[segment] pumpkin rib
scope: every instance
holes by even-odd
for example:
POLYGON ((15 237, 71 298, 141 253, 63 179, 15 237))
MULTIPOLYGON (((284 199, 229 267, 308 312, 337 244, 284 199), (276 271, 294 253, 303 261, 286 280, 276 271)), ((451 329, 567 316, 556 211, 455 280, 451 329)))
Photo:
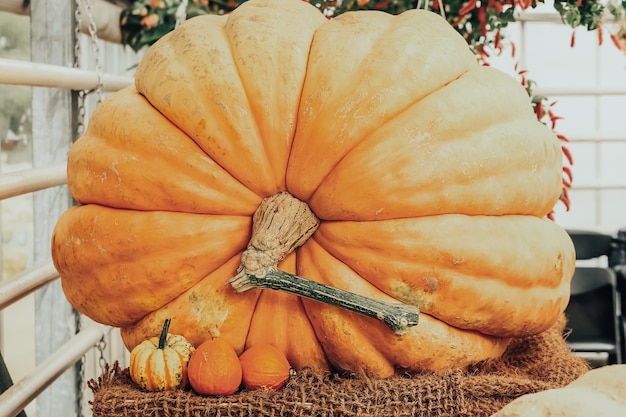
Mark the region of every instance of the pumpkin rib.
MULTIPOLYGON (((143 356, 149 356, 150 352, 143 348, 143 344, 138 352, 140 352, 136 355, 135 359, 130 362, 130 374, 139 376, 141 371, 141 365, 146 363, 147 358, 143 356)), ((139 377, 134 381, 141 381, 141 383, 150 383, 147 381, 152 379, 148 377, 148 380, 140 380, 139 377)), ((154 346, 149 341, 145 341, 145 346, 148 347, 154 346)), ((145 376, 142 377, 145 378, 145 376)))
MULTIPOLYGON (((471 215, 527 215, 543 217, 552 210, 560 196, 562 180, 558 172, 560 151, 556 142, 550 145, 550 154, 546 157, 541 146, 526 150, 529 157, 525 159, 514 158, 503 173, 502 163, 496 165, 485 159, 452 168, 439 169, 440 164, 434 162, 417 174, 411 175, 418 170, 408 156, 395 158, 395 152, 386 157, 395 161, 396 171, 388 171, 389 163, 371 156, 372 165, 366 166, 360 162, 367 158, 363 155, 355 156, 347 155, 334 169, 316 191, 309 202, 317 216, 328 221, 342 220, 351 221, 387 220, 460 213, 471 215), (545 167, 536 167, 532 157, 547 159, 545 167), (360 183, 370 184, 367 190, 358 192, 354 188, 360 183), (544 192, 532 192, 537 188, 544 192), (419 188, 418 194, 412 191, 419 188)), ((518 122, 493 126, 490 130, 495 132, 511 128, 520 127, 532 132, 542 132, 544 127, 530 127, 524 123, 518 122)), ((465 144, 456 151, 461 156, 478 147, 465 144)), ((510 139, 519 142, 523 135, 519 129, 510 139)), ((441 148, 441 159, 445 159, 449 151, 441 148)), ((446 145, 452 147, 458 144, 452 142, 446 145)), ((458 138, 459 142, 472 137, 458 138)))
POLYGON ((371 222, 323 222, 312 239, 323 248, 381 291, 402 302, 418 306, 422 311, 456 327, 499 336, 522 336, 538 333, 548 328, 558 319, 569 299, 569 284, 575 265, 573 245, 566 232, 549 220, 523 216, 480 216, 442 215, 422 218, 371 222), (516 237, 506 246, 502 247, 501 234, 516 237), (474 238, 476 229, 483 231, 481 239, 474 238), (527 311, 530 304, 534 307, 532 312, 527 311))
POLYGON ((529 214, 544 217, 557 202, 562 189, 562 155, 558 139, 547 127, 537 121, 529 109, 527 92, 508 76, 490 67, 478 67, 455 82, 420 101, 370 135, 341 160, 316 189, 308 202, 315 215, 324 220, 376 220, 453 213, 478 214, 529 214), (475 104, 476 100, 489 102, 493 111, 487 112, 475 104), (498 101, 507 99, 511 104, 499 107, 498 101), (369 184, 365 190, 358 184, 369 184))
MULTIPOLYGON (((484 335, 477 332, 455 328, 422 312, 418 326, 409 328, 408 332, 400 336, 391 332, 383 322, 325 304, 303 299, 303 303, 331 363, 341 369, 364 369, 366 373, 380 377, 392 376, 396 368, 440 370, 466 367, 479 361, 500 356, 508 345, 510 339, 484 335)), ((298 273, 316 281, 373 298, 392 302, 396 301, 357 275, 352 269, 329 253, 312 238, 298 250, 298 273)))
POLYGON ((144 212, 116 209, 91 204, 73 207, 62 214, 57 222, 52 239, 52 255, 56 269, 62 277, 62 286, 67 299, 80 311, 100 323, 119 327, 132 324, 150 312, 158 309, 206 276, 244 248, 249 238, 251 221, 250 217, 205 215, 175 212, 144 212), (89 277, 89 285, 85 285, 85 277, 89 277))
POLYGON ((188 135, 172 124, 135 90, 134 86, 130 86, 106 98, 96 109, 91 117, 85 134, 74 143, 68 155, 68 186, 73 197, 82 204, 94 203, 120 208, 153 211, 158 210, 216 214, 251 215, 259 204, 261 198, 249 190, 208 156, 188 135), (109 123, 108 120, 134 120, 143 120, 146 125, 140 128, 130 123, 109 123), (163 171, 169 172, 167 176, 161 175, 163 171), (156 164, 160 169, 154 170, 156 164))
POLYGON ((443 87, 461 74, 478 65, 475 58, 460 35, 449 33, 450 26, 439 16, 422 10, 411 10, 396 16, 374 11, 362 11, 355 13, 345 13, 328 21, 317 29, 311 48, 309 63, 298 116, 298 124, 287 169, 287 190, 296 197, 308 202, 325 177, 343 156, 369 133, 386 122, 415 100, 443 87), (328 68, 342 68, 329 77, 328 68), (328 44, 334 44, 333 53, 328 53, 328 44), (453 55, 455 60, 448 59, 453 55))
MULTIPOLYGON (((319 12, 298 4, 284 2, 284 12, 302 16, 297 24, 282 24, 283 30, 276 32, 261 24, 266 20, 278 22, 275 11, 269 5, 273 3, 259 1, 243 11, 215 22, 220 26, 220 35, 204 33, 217 38, 211 42, 206 67, 220 69, 199 75, 197 71, 205 69, 197 65, 185 73, 180 67, 178 76, 170 65, 161 71, 153 68, 167 62, 187 62, 180 56, 184 51, 161 48, 153 53, 148 51, 137 69, 136 82, 137 89, 159 110, 196 141, 212 158, 254 192, 261 196, 268 196, 284 189, 284 170, 289 152, 288 148, 295 129, 295 121, 283 120, 286 116, 266 113, 272 106, 261 103, 267 94, 267 84, 264 90, 243 84, 244 77, 234 77, 247 68, 242 62, 252 62, 249 72, 258 74, 259 68, 265 65, 260 56, 270 58, 275 54, 268 37, 280 35, 276 42, 284 45, 279 57, 285 66, 302 67, 303 74, 308 54, 296 54, 297 50, 308 46, 307 38, 325 20, 319 12), (204 118, 195 122, 195 114, 178 113, 178 107, 173 102, 179 98, 184 101, 194 97, 214 97, 215 104, 205 98, 203 103, 197 100, 182 107, 197 106, 202 109, 196 113, 217 118, 215 123, 207 122, 204 118), (243 32, 240 36, 247 40, 240 48, 225 48, 234 42, 230 36, 238 27, 243 32), (203 85, 184 87, 178 82, 183 79, 187 82, 202 79, 203 85), (234 108, 226 108, 222 96, 236 101, 234 108), (209 83, 222 89, 200 94, 209 83), (168 91, 171 80, 177 80, 177 87, 168 91), (276 136, 283 137, 285 142, 279 148, 276 136), (255 38, 263 39, 254 47, 250 45, 255 38), (208 132, 203 135, 194 134, 194 129, 208 132), (220 76, 219 82, 211 83, 206 81, 220 76), (227 124, 231 133, 221 132, 227 124), (243 57, 239 55, 235 56, 234 52, 248 53, 243 57), (265 118, 255 117, 258 113, 265 114, 265 118), (245 147, 234 148, 240 141, 245 147), (221 56, 222 60, 219 64, 213 61, 221 56), (245 119, 241 116, 250 114, 254 117, 245 119), (217 154, 213 149, 225 149, 217 154), (272 179, 268 176, 268 172, 274 172, 272 179), (245 25, 247 18, 253 24, 245 25), (229 73, 223 68, 233 68, 229 73), (260 155, 266 156, 263 160, 258 159, 260 155), (224 49, 215 53, 217 47, 224 49), (292 38, 298 41, 285 42, 292 38), (243 22, 238 26, 232 22, 243 22), (284 48, 286 43, 292 48, 284 48), (167 92, 161 97, 161 91, 167 92), (256 113, 252 108, 256 104, 256 113), (303 62, 296 62, 296 57, 303 62), (246 166, 243 171, 239 166, 246 166)), ((273 103, 293 102, 292 116, 286 119, 295 119, 301 87, 296 88, 292 85, 303 82, 296 80, 286 86, 285 77, 276 72, 277 81, 273 103), (294 96, 292 100, 284 100, 288 91, 294 96)), ((190 19, 178 30, 167 35, 171 43, 182 42, 181 38, 192 44, 203 40, 186 34, 195 31, 197 27, 215 29, 201 20, 216 19, 211 15, 190 19)))
MULTIPOLYGON (((254 314, 246 338, 246 349, 261 344, 267 344, 272 345, 281 350, 295 370, 308 367, 321 371, 327 371, 331 368, 323 349, 316 335, 311 322, 304 309, 301 298, 278 291, 268 290, 262 290, 254 310, 254 314)), ((295 274, 296 266, 296 254, 291 252, 278 266, 281 270, 295 274)))
POLYGON ((261 343, 271 344, 279 348, 284 353, 288 360, 296 370, 306 367, 315 369, 319 371, 329 371, 331 367, 318 338, 300 297, 271 290, 263 290, 255 311, 246 340, 246 349, 261 343))
POLYGON ((244 350, 249 328, 261 291, 250 291, 245 294, 236 294, 228 282, 229 278, 236 272, 241 254, 239 252, 201 280, 159 309, 148 314, 136 322, 120 329, 121 337, 127 349, 131 350, 144 339, 158 331, 158 326, 165 318, 170 317, 174 319, 171 326, 172 332, 181 335, 195 346, 199 346, 208 336, 225 338, 239 354, 244 350))
POLYGON ((165 380, 169 380, 170 378, 169 366, 170 364, 168 360, 168 354, 164 353, 163 354, 163 367, 164 371, 163 375, 165 380))
POLYGON ((250 118, 249 102, 237 73, 224 28, 226 16, 202 15, 188 20, 176 30, 165 35, 161 40, 159 48, 149 48, 137 68, 135 79, 136 88, 151 104, 191 138, 215 161, 249 189, 260 196, 271 195, 280 189, 272 177, 256 124, 250 118), (207 51, 201 56, 196 56, 196 60, 205 60, 202 64, 184 58, 187 48, 207 51), (186 48, 176 48, 175 44, 185 44, 186 48), (204 36, 196 36, 200 31, 204 36))
POLYGON ((275 13, 273 0, 265 0, 252 3, 243 13, 231 14, 224 25, 235 65, 245 93, 266 154, 276 182, 280 191, 285 189, 285 171, 295 130, 299 101, 305 80, 310 48, 316 29, 328 20, 319 11, 299 2, 279 2, 281 13, 275 13), (281 31, 272 30, 280 25, 281 31), (290 71, 282 71, 287 67, 290 71))

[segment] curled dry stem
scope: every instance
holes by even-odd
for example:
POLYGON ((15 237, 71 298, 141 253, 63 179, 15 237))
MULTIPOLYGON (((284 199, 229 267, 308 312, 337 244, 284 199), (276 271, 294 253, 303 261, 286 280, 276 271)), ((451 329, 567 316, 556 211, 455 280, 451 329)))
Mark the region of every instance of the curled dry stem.
POLYGON ((398 303, 387 303, 323 284, 279 270, 276 265, 289 254, 308 240, 318 228, 319 221, 306 204, 285 191, 265 199, 254 214, 252 236, 247 248, 242 255, 241 264, 237 275, 228 281, 237 292, 243 292, 255 288, 276 290, 343 308, 385 322, 388 327, 397 334, 403 334, 411 327, 417 325, 419 317, 419 307, 398 303))

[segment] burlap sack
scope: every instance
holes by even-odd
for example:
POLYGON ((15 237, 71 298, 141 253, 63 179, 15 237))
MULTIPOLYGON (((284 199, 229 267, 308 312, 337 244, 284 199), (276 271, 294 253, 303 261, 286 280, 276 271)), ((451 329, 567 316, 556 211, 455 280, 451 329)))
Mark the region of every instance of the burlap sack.
POLYGON ((161 392, 146 392, 139 389, 131 380, 127 369, 122 369, 116 364, 109 368, 96 380, 91 380, 88 385, 93 392, 92 410, 94 417, 131 417, 272 416, 361 417, 365 416, 488 417, 519 396, 548 389, 563 387, 589 370, 587 363, 569 351, 563 337, 564 322, 562 321, 551 329, 539 335, 514 341, 500 360, 482 363, 464 371, 457 370, 444 373, 424 373, 416 375, 400 375, 387 379, 373 379, 360 375, 317 374, 308 369, 300 370, 283 389, 276 391, 263 390, 250 392, 243 390, 233 396, 219 397, 199 396, 189 389, 161 392))

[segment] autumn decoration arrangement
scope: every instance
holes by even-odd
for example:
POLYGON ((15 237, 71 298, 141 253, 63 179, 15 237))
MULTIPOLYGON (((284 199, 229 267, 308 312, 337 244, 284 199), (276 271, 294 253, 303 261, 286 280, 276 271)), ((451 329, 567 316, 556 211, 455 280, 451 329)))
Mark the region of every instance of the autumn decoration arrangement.
POLYGON ((52 254, 67 299, 76 309, 98 322, 119 328, 128 350, 161 333, 165 319, 171 318, 170 333, 182 336, 197 348, 209 338, 225 338, 238 354, 260 343, 277 346, 294 369, 361 371, 379 379, 395 374, 398 369, 414 372, 464 368, 481 361, 501 357, 512 339, 540 333, 555 324, 566 307, 576 258, 568 233, 546 217, 562 195, 562 144, 550 128, 537 120, 524 88, 510 76, 478 62, 466 42, 439 14, 415 9, 398 15, 369 11, 346 13, 329 20, 309 3, 291 0, 250 0, 227 15, 207 15, 188 20, 148 49, 137 69, 135 84, 107 97, 94 112, 85 133, 73 144, 68 157, 68 186, 77 203, 58 219, 52 238, 52 254))
POLYGON ((291 367, 282 351, 272 345, 264 344, 255 345, 247 349, 239 357, 235 350, 226 339, 221 337, 209 338, 196 348, 181 335, 172 335, 168 331, 172 319, 168 318, 164 323, 160 337, 151 338, 139 344, 131 351, 129 369, 131 380, 142 389, 148 391, 164 391, 172 389, 185 389, 189 384, 193 391, 201 395, 219 396, 230 395, 241 389, 253 390, 262 389, 280 389, 289 381, 291 367))
MULTIPOLYGON (((133 85, 110 95, 97 106, 83 135, 74 143, 68 155, 67 184, 76 204, 61 215, 52 234, 52 255, 66 298, 79 312, 100 323, 118 328, 131 357, 128 370, 117 367, 89 385, 94 393, 92 409, 94 417, 195 415, 376 416, 392 414, 435 417, 490 416, 524 395, 563 388, 562 399, 578 388, 564 388, 589 371, 588 364, 571 352, 564 341, 565 316, 577 256, 570 237, 550 216, 559 200, 567 204, 568 173, 566 139, 554 131, 555 116, 543 98, 534 99, 528 85, 486 64, 484 50, 433 7, 386 13, 372 10, 321 12, 319 7, 300 0, 249 0, 227 13, 207 13, 185 20, 149 46, 137 68, 133 85)), ((463 4, 465 14, 478 17, 481 32, 495 22, 486 10, 495 3, 463 4)))

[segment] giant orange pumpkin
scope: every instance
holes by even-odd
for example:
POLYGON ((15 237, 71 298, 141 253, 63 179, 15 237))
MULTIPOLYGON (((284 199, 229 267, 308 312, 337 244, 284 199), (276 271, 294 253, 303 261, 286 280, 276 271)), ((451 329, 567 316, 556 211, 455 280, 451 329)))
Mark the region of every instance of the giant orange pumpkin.
MULTIPOLYGON (((68 163, 68 186, 79 204, 60 216, 52 241, 53 256, 67 299, 80 311, 98 322, 119 327, 128 349, 157 333, 165 317, 172 317, 172 330, 197 346, 211 335, 226 338, 240 354, 246 346, 267 342, 282 349, 293 367, 361 369, 374 376, 389 376, 397 369, 430 370, 457 368, 501 355, 511 338, 541 332, 553 324, 567 305, 575 251, 566 233, 546 217, 560 196, 562 152, 554 133, 535 119, 527 93, 515 80, 497 70, 479 65, 463 39, 439 15, 415 9, 396 16, 374 11, 349 12, 329 21, 312 5, 296 0, 250 0, 228 15, 192 18, 150 48, 137 68, 135 85, 112 95, 98 106, 84 135, 72 146, 68 163), (381 319, 331 305, 267 288, 238 293, 228 282, 234 275, 261 277, 277 263, 280 270, 384 303, 420 307, 419 323, 394 333, 381 319), (251 239, 254 213, 264 200, 284 195, 290 204, 303 204, 316 223, 311 236, 280 250, 251 239), (254 261, 264 267, 255 272, 254 261)), ((271 208, 267 222, 288 235, 306 223, 292 209, 271 208)))

